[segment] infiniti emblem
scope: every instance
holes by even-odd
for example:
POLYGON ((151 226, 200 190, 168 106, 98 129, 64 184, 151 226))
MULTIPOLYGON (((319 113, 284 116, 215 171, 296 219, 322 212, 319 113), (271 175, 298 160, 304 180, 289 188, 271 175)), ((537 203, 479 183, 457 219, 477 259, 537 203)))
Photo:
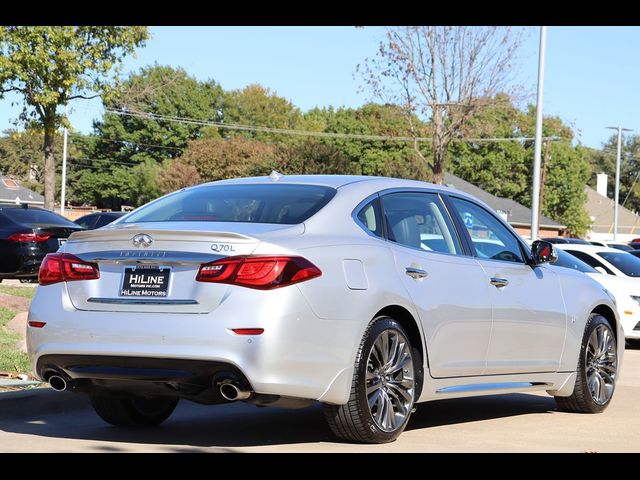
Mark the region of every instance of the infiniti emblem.
POLYGON ((138 234, 133 237, 133 245, 136 247, 149 247, 153 242, 153 241, 152 237, 146 234, 138 234))

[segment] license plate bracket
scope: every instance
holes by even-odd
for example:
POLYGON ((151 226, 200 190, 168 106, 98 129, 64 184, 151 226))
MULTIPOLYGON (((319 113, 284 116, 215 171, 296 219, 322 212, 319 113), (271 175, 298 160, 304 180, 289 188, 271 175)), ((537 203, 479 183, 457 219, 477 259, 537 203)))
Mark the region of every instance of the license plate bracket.
POLYGON ((155 265, 138 265, 124 268, 123 277, 120 293, 120 297, 143 298, 164 298, 168 296, 171 277, 171 267, 155 265))

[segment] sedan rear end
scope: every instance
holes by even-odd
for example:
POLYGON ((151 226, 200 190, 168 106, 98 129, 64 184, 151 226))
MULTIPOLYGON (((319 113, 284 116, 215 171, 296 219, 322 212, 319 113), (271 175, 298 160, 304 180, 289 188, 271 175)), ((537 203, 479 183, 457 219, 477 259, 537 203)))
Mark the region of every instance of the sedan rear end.
POLYGON ((53 212, 35 207, 4 205, 0 207, 0 278, 36 279, 42 261, 47 254, 56 251, 72 233, 83 230, 80 226, 53 212))

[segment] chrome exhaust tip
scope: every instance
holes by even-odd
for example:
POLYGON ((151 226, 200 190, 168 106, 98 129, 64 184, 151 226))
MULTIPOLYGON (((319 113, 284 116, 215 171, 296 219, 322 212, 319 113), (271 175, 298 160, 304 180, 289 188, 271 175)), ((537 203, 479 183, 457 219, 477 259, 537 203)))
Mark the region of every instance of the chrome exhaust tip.
POLYGON ((48 381, 52 389, 59 392, 63 391, 67 389, 67 384, 66 380, 62 377, 58 375, 53 375, 48 378, 48 381))
POLYGON ((229 401, 246 400, 251 396, 251 392, 240 388, 234 383, 228 380, 222 382, 220 386, 220 393, 222 397, 229 401))

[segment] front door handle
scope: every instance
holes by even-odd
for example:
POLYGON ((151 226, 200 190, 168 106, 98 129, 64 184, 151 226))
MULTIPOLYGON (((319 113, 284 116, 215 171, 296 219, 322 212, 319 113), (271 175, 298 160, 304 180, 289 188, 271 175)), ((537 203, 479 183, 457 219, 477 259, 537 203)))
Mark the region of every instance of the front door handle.
POLYGON ((409 276, 414 279, 420 279, 426 277, 428 274, 425 270, 412 267, 406 267, 405 269, 405 273, 409 276))
POLYGON ((492 277, 490 281, 491 285, 492 285, 498 288, 506 286, 509 283, 507 279, 495 277, 492 277))

